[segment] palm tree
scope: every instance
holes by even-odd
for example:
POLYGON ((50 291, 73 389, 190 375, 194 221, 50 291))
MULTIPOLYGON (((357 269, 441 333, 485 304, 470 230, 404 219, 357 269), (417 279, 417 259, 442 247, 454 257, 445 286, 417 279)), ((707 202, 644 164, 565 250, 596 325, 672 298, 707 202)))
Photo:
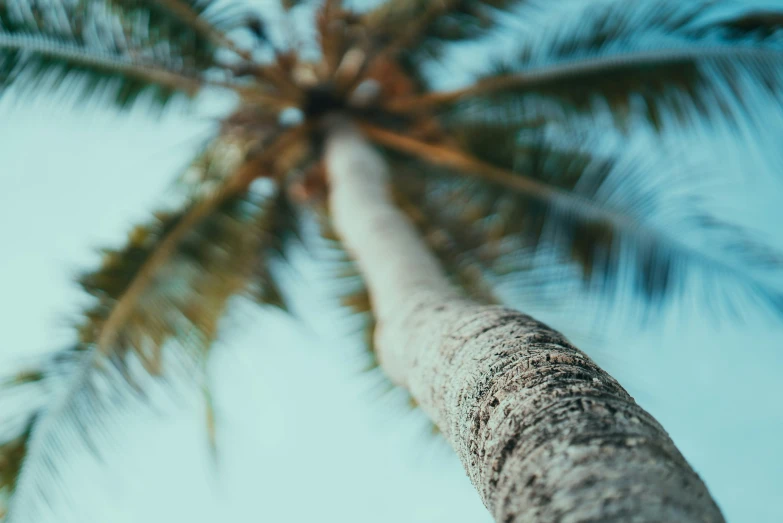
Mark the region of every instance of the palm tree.
MULTIPOLYGON (((0 511, 15 521, 34 520, 61 456, 75 443, 93 445, 90 429, 144 393, 150 377, 198 377, 230 297, 243 294, 267 306, 287 306, 271 265, 294 242, 310 241, 301 231, 316 223, 323 240, 355 261, 361 284, 343 302, 369 318, 369 348, 394 383, 407 389, 455 449, 484 502, 497 521, 623 520, 722 521, 723 515, 661 426, 607 373, 555 331, 508 306, 532 295, 576 292, 564 282, 576 273, 593 293, 632 294, 652 312, 684 291, 693 274, 709 293, 721 288, 727 300, 750 300, 777 313, 783 312, 783 293, 768 281, 765 271, 779 268, 782 259, 741 230, 702 211, 698 199, 680 199, 676 233, 651 219, 675 184, 657 188, 654 176, 664 163, 631 156, 624 145, 631 132, 664 136, 721 127, 739 135, 762 126, 756 108, 783 93, 782 13, 739 12, 726 2, 597 2, 583 10, 577 25, 563 21, 536 40, 522 42, 513 59, 481 63, 491 72, 456 90, 436 90, 426 69, 454 44, 481 41, 512 20, 533 31, 543 5, 531 0, 390 0, 368 10, 350 10, 337 0, 326 0, 316 9, 317 49, 273 44, 259 17, 207 0, 8 0, 0 4, 0 84, 110 99, 121 108, 194 101, 201 92, 231 91, 240 100, 179 181, 182 204, 133 229, 124 248, 105 251, 101 266, 79 280, 94 301, 77 326, 78 343, 30 370, 8 378, 2 386, 21 397, 46 391, 46 402, 30 402, 1 428, 0 453, 0 511), (682 239, 691 231, 710 236, 706 246, 682 239)), ((208 390, 204 388, 209 434, 214 432, 208 390)), ((285 11, 305 2, 283 1, 285 11)))

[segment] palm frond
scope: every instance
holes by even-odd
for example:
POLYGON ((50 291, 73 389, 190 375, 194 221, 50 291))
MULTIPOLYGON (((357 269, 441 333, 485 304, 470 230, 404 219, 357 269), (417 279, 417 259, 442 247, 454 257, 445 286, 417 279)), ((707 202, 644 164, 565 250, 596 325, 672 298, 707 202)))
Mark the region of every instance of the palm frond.
MULTIPOLYGON (((68 367, 57 387, 37 416, 24 445, 10 449, 27 454, 19 475, 5 482, 15 488, 10 517, 34 521, 41 508, 41 497, 48 499, 63 455, 78 447, 92 449, 95 432, 104 429, 134 396, 143 397, 155 378, 184 379, 190 382, 203 371, 204 362, 230 298, 243 293, 261 303, 284 307, 282 296, 269 270, 269 259, 280 254, 287 209, 280 204, 285 200, 272 189, 260 192, 228 179, 223 187, 186 206, 183 210, 157 213, 153 221, 133 229, 124 248, 104 251, 102 267, 81 277, 80 284, 95 300, 78 326, 78 347, 74 352, 76 363, 68 367)), ((247 160, 242 155, 222 167, 239 174, 247 160)))
POLYGON ((762 41, 775 35, 783 29, 783 12, 779 11, 763 10, 742 12, 737 16, 720 18, 716 21, 706 24, 697 31, 697 33, 708 33, 716 31, 727 33, 730 38, 748 38, 762 41))
POLYGON ((529 2, 529 0, 444 0, 440 1, 418 0, 386 1, 375 9, 363 15, 363 23, 372 31, 375 36, 392 43, 396 51, 412 55, 417 54, 437 55, 438 49, 443 43, 475 39, 485 35, 495 24, 495 14, 501 10, 511 10, 529 2))
POLYGON ((138 19, 142 17, 148 21, 149 26, 174 38, 198 64, 198 60, 202 61, 199 67, 207 67, 215 64, 215 52, 217 48, 227 49, 251 62, 252 58, 248 51, 240 49, 235 43, 226 36, 225 32, 243 26, 253 19, 247 10, 241 9, 236 5, 218 6, 218 0, 123 0, 119 3, 126 14, 124 16, 138 19))
POLYGON ((3 415, 2 420, 4 429, 0 437, 0 520, 2 520, 8 506, 8 502, 16 484, 17 479, 25 453, 30 434, 30 428, 40 408, 39 402, 29 396, 31 386, 37 389, 39 384, 46 378, 40 370, 36 369, 18 374, 0 382, 0 389, 2 396, 3 415), (20 396, 24 403, 22 412, 11 411, 9 397, 18 401, 20 396))
POLYGON ((517 60, 497 65, 497 72, 482 78, 473 86, 451 92, 434 93, 396 102, 390 107, 403 111, 414 111, 440 105, 451 106, 444 110, 447 118, 461 112, 501 113, 509 109, 525 112, 525 118, 545 117, 552 120, 600 113, 608 108, 617 125, 624 128, 636 122, 645 122, 659 130, 671 123, 697 125, 707 122, 748 122, 748 111, 759 107, 759 96, 783 97, 783 41, 780 37, 779 19, 770 15, 743 20, 742 16, 709 23, 705 21, 717 6, 714 2, 683 3, 675 2, 624 3, 610 2, 588 7, 584 12, 577 10, 578 19, 564 22, 562 17, 538 39, 526 45, 517 60))
POLYGON ((0 520, 4 520, 7 513, 6 509, 8 505, 11 495, 15 488, 17 479, 22 465, 30 435, 31 426, 27 426, 19 435, 0 444, 0 520))
POLYGON ((0 377, 0 464, 0 521, 5 521, 11 497, 14 492, 31 437, 32 428, 42 415, 48 402, 52 400, 52 392, 57 388, 58 384, 72 372, 81 356, 81 348, 73 347, 39 358, 20 371, 0 377))
POLYGON ((285 11, 289 11, 294 8, 305 3, 307 1, 305 0, 281 0, 281 4, 283 8, 285 11))
MULTIPOLYGON (((147 1, 116 2, 108 0, 90 0, 83 2, 10 0, 0 4, 0 90, 16 84, 24 88, 66 89, 87 96, 98 93, 110 95, 121 107, 129 106, 143 91, 151 91, 153 101, 164 104, 176 93, 192 96, 207 82, 201 74, 216 63, 216 46, 188 24, 160 9, 159 3, 147 1)), ((194 17, 207 16, 211 2, 178 0, 175 2, 189 5, 194 17)))
MULTIPOLYGON (((703 211, 700 201, 668 186, 669 193, 677 193, 675 201, 665 200, 660 174, 673 171, 660 160, 646 158, 641 154, 618 154, 588 140, 572 143, 567 140, 538 137, 534 140, 517 141, 512 171, 497 168, 447 146, 426 145, 409 138, 380 133, 365 127, 369 137, 384 146, 408 154, 417 160, 410 170, 429 179, 424 203, 443 225, 451 224, 452 234, 480 238, 469 251, 488 270, 496 284, 531 284, 555 293, 576 277, 611 298, 629 290, 655 309, 671 298, 685 295, 691 284, 699 283, 709 306, 737 305, 737 297, 759 304, 778 315, 783 313, 783 291, 772 282, 783 268, 783 256, 753 239, 748 231, 722 221, 703 211)), ((411 183, 410 177, 395 181, 402 192, 411 183)), ((472 144, 462 143, 468 151, 472 144)))

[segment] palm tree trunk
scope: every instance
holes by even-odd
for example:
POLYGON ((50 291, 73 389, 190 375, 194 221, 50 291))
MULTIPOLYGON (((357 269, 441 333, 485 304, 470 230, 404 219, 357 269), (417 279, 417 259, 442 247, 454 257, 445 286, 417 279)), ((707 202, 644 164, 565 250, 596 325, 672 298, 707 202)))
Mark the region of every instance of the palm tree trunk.
POLYGON ((561 335, 524 314, 500 307, 481 305, 462 298, 448 282, 438 264, 405 216, 393 204, 388 187, 388 172, 383 160, 354 127, 344 123, 332 126, 327 142, 327 162, 330 185, 330 206, 336 230, 356 260, 368 286, 377 320, 376 343, 381 365, 394 382, 407 388, 455 449, 487 508, 498 522, 654 521, 701 522, 723 521, 723 516, 697 474, 692 470, 662 427, 611 377, 561 335))

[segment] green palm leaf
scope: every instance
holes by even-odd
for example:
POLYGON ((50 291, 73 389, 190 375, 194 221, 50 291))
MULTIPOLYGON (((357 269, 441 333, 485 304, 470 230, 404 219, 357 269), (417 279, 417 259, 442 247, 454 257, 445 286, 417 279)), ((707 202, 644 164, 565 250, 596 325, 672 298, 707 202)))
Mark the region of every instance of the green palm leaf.
POLYGON ((545 29, 541 36, 524 45, 517 58, 497 65, 497 72, 482 78, 473 86, 449 93, 436 93, 397 103, 397 109, 419 110, 435 104, 445 104, 444 117, 450 119, 466 112, 492 115, 510 112, 519 113, 521 119, 545 118, 551 120, 604 113, 607 108, 621 129, 642 121, 659 130, 670 124, 702 125, 706 122, 754 123, 747 111, 760 106, 764 96, 771 96, 779 102, 783 95, 783 49, 780 38, 780 18, 770 15, 751 18, 736 17, 707 22, 717 7, 714 3, 649 2, 644 4, 610 2, 575 10, 576 18, 569 20, 567 15, 558 18, 556 25, 545 29))
POLYGON ((212 0, 108 0, 112 10, 125 20, 144 20, 147 25, 146 29, 148 33, 158 35, 177 48, 179 55, 189 62, 188 66, 203 69, 217 64, 216 51, 220 48, 228 49, 245 57, 249 55, 237 47, 235 43, 226 36, 227 32, 237 29, 254 20, 247 9, 241 8, 236 4, 218 5, 224 3, 212 0))
MULTIPOLYGON (((0 455, 3 464, 2 488, 14 491, 11 517, 35 520, 41 509, 40 496, 49 497, 44 486, 57 475, 60 458, 82 445, 94 451, 96 436, 134 395, 144 397, 153 377, 165 376, 167 380, 185 377, 191 382, 200 375, 219 324, 231 297, 242 293, 264 304, 284 306, 282 296, 269 270, 270 259, 280 254, 289 211, 282 197, 273 192, 259 193, 226 184, 179 211, 158 213, 153 221, 132 230, 125 248, 105 251, 102 267, 81 277, 81 285, 96 301, 84 313, 84 319, 78 327, 79 344, 64 356, 28 375, 36 379, 12 381, 14 389, 57 376, 44 404, 39 408, 27 411, 21 426, 1 426, 0 455), (26 456, 20 471, 19 461, 26 456)), ((241 155, 221 165, 230 172, 240 172, 245 160, 241 155)), ((214 143, 208 150, 221 150, 214 143)))
POLYGON ((566 284, 581 279, 594 290, 614 298, 630 291, 655 309, 670 299, 682 295, 698 281, 708 304, 717 307, 736 303, 737 297, 759 303, 778 314, 783 313, 783 291, 772 283, 783 267, 783 257, 753 238, 750 232, 720 220, 701 210, 700 200, 681 188, 687 186, 672 168, 660 160, 646 159, 643 154, 621 153, 588 139, 574 140, 532 132, 512 144, 497 142, 499 152, 486 149, 487 137, 474 132, 461 135, 461 146, 480 158, 483 150, 491 160, 508 162, 507 171, 486 164, 439 160, 438 145, 419 151, 420 157, 406 169, 397 169, 396 188, 417 198, 419 210, 446 231, 440 236, 460 239, 458 252, 474 272, 481 273, 507 298, 518 298, 508 291, 515 286, 524 294, 536 289, 548 297, 561 296, 574 289, 566 284), (671 181, 681 179, 679 188, 671 181), (708 238, 699 243, 692 238, 708 238))
POLYGON ((423 53, 437 54, 438 47, 445 42, 464 41, 478 38, 487 34, 495 25, 497 12, 501 10, 511 10, 529 2, 531 0, 447 0, 435 2, 427 0, 404 0, 392 2, 385 2, 375 9, 363 15, 363 23, 376 32, 376 36, 382 40, 390 35, 404 35, 407 49, 399 51, 414 54, 423 53))
POLYGON ((218 28, 238 25, 240 18, 225 16, 211 6, 212 2, 195 0, 174 0, 170 2, 91 0, 81 2, 9 0, 0 4, 0 90, 17 83, 22 88, 61 88, 87 96, 97 94, 109 95, 121 107, 128 106, 144 92, 149 91, 151 100, 163 105, 177 93, 192 97, 206 83, 201 74, 216 63, 216 45, 210 38, 209 29, 217 33, 218 28), (163 4, 182 5, 185 14, 174 14, 163 8, 163 4))
POLYGON ((31 426, 28 426, 16 437, 7 441, 0 446, 0 520, 3 520, 6 514, 5 509, 15 488, 17 479, 20 472, 23 460, 25 456, 30 435, 31 426))
POLYGON ((41 407, 39 399, 41 386, 46 377, 41 371, 35 370, 22 373, 0 382, 0 390, 3 394, 0 404, 3 408, 3 415, 2 420, 3 430, 0 434, 0 521, 4 519, 10 498, 15 488, 30 436, 31 428, 36 416, 40 414, 41 407), (12 409, 11 402, 16 403, 17 408, 12 409))
POLYGON ((40 420, 46 409, 46 405, 52 401, 53 393, 73 372, 81 357, 82 347, 74 347, 48 355, 29 365, 27 369, 0 381, 0 409, 3 414, 0 418, 0 521, 5 521, 10 501, 18 482, 20 472, 28 450, 34 425, 40 420))

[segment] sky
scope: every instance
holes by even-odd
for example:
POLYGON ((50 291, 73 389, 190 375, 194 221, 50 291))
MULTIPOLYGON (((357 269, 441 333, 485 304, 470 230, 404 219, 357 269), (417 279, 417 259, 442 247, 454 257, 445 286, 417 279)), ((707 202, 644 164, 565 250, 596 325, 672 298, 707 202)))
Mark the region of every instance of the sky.
MULTIPOLYGON (((218 422, 218 461, 213 462, 205 448, 201 406, 190 398, 161 407, 157 413, 143 411, 125 418, 100 460, 78 453, 66 461, 63 472, 69 498, 56 501, 47 522, 124 523, 284 521, 454 523, 491 521, 454 455, 443 441, 431 434, 421 413, 407 411, 401 394, 383 394, 376 377, 364 374, 346 323, 329 307, 327 298, 302 310, 312 321, 305 323, 237 301, 224 324, 210 364, 218 422)), ((85 300, 73 282, 75 274, 98 263, 98 247, 119 245, 129 226, 147 217, 213 125, 208 114, 167 114, 164 118, 137 111, 125 116, 95 107, 71 109, 46 96, 22 101, 8 96, 0 102, 0 310, 0 368, 35 354, 64 347, 74 338, 68 324, 85 300)), ((543 318, 575 339, 585 338, 582 346, 667 428, 678 447, 705 481, 730 522, 761 523, 783 521, 783 448, 779 445, 783 434, 783 322, 760 318, 743 321, 704 318, 697 310, 680 310, 645 328, 611 315, 603 324, 585 325, 585 319, 543 318)), ((782 250, 780 197, 783 180, 762 162, 749 162, 747 153, 727 149, 719 152, 724 168, 754 171, 737 175, 742 182, 721 189, 741 219, 763 231, 782 250)), ((301 292, 313 283, 294 274, 294 288, 301 292)))

